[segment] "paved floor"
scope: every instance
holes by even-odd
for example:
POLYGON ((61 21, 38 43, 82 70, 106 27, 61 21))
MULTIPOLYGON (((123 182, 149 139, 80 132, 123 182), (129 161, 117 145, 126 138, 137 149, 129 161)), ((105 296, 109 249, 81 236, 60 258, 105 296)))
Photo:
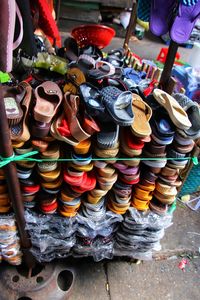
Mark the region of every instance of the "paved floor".
POLYGON ((181 259, 149 262, 144 262, 138 265, 127 262, 110 262, 105 264, 99 263, 84 262, 79 264, 77 272, 78 272, 71 299, 72 300, 138 300, 198 300, 200 293, 200 258, 190 260, 184 272, 179 269, 178 265, 181 259))
POLYGON ((151 300, 198 300, 200 297, 200 259, 199 255, 200 243, 200 212, 194 212, 184 206, 179 204, 177 209, 174 215, 173 224, 166 232, 165 236, 162 241, 162 250, 155 254, 157 260, 142 262, 137 264, 118 259, 113 261, 104 261, 99 263, 95 263, 89 260, 82 260, 77 262, 76 267, 76 279, 71 300, 151 300), (181 271, 177 266, 183 257, 189 258, 189 263, 186 267, 185 272, 181 271))

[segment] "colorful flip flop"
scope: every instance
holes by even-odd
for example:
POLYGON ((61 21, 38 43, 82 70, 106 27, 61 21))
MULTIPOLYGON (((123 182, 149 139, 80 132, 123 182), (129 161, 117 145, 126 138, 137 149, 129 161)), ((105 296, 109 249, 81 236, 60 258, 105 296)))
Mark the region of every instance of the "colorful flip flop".
POLYGON ((167 33, 169 29, 169 23, 171 20, 172 13, 174 8, 176 4, 176 1, 172 0, 152 0, 151 6, 150 21, 150 28, 151 32, 157 36, 159 36, 163 35, 167 33))
POLYGON ((173 41, 180 44, 187 42, 189 39, 192 31, 198 18, 200 17, 200 1, 198 1, 195 5, 189 6, 187 6, 183 4, 179 4, 179 7, 178 14, 175 19, 172 26, 170 33, 170 35, 173 41))

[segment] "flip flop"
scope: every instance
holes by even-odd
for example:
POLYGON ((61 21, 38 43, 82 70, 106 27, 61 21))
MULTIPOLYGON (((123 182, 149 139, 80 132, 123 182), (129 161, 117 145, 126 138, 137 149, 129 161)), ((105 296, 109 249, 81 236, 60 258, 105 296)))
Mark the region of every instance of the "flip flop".
POLYGON ((78 114, 80 117, 79 106, 79 96, 70 94, 68 91, 64 96, 64 103, 63 101, 64 107, 64 112, 67 119, 67 123, 68 123, 71 135, 79 142, 83 141, 89 138, 90 136, 82 127, 78 117, 78 114))
POLYGON ((191 126, 192 125, 189 119, 188 118, 187 114, 184 110, 178 103, 174 98, 165 92, 159 89, 154 89, 153 94, 154 97, 160 105, 164 107, 167 111, 171 120, 174 124, 177 127, 184 130, 185 129, 189 129, 191 126))
POLYGON ((90 116, 95 117, 102 119, 102 121, 110 120, 110 118, 108 118, 105 107, 102 101, 100 91, 94 86, 89 83, 84 83, 79 86, 79 91, 81 99, 84 103, 87 111, 90 116))
POLYGON ((56 113, 58 108, 61 103, 63 96, 61 91, 59 87, 56 83, 50 81, 46 81, 40 85, 35 89, 35 92, 36 104, 33 110, 34 118, 37 121, 47 123, 51 122, 52 119, 56 113))
POLYGON ((99 148, 104 149, 112 148, 116 146, 118 144, 119 140, 119 125, 118 125, 114 123, 105 123, 107 124, 102 124, 101 129, 102 130, 98 133, 97 134, 97 144, 99 148))
POLYGON ((132 109, 132 93, 129 91, 125 91, 123 92, 117 88, 112 86, 109 86, 104 88, 99 92, 101 93, 102 101, 109 113, 115 123, 121 126, 129 126, 133 123, 134 117, 134 115, 132 109))
POLYGON ((98 61, 95 66, 95 70, 94 68, 88 71, 87 73, 89 77, 89 78, 93 79, 98 80, 108 77, 115 74, 115 68, 111 63, 104 61, 98 61))
MULTIPOLYGON (((64 133, 69 127, 65 128, 65 125, 63 123, 63 119, 65 119, 64 113, 55 120, 54 121, 51 126, 50 132, 52 136, 56 139, 60 141, 63 141, 70 145, 75 146, 79 144, 79 142, 74 138, 70 135, 67 135, 67 137, 64 133), (60 131, 59 128, 61 128, 64 127, 65 131, 60 131)), ((69 129, 68 131, 69 134, 69 129)))
POLYGON ((151 128, 149 122, 150 119, 152 115, 152 111, 149 105, 144 102, 140 96, 136 94, 132 94, 132 107, 134 114, 135 117, 133 122, 131 125, 131 130, 135 136, 142 137, 149 136, 151 133, 151 128))
POLYGON ((169 29, 169 23, 171 20, 172 15, 174 7, 176 6, 176 1, 172 0, 152 0, 151 6, 150 21, 150 28, 151 32, 157 36, 159 36, 163 35, 167 33, 169 29))
POLYGON ((178 102, 184 109, 185 110, 192 125, 188 130, 181 131, 180 134, 184 136, 182 137, 190 137, 194 140, 200 137, 200 108, 197 102, 195 102, 191 100, 186 96, 182 94, 174 94, 174 97, 178 102))
POLYGON ((23 112, 23 116, 21 121, 16 125, 10 127, 11 139, 11 140, 15 140, 17 142, 24 142, 28 141, 30 137, 30 133, 28 128, 28 124, 29 116, 28 114, 32 96, 32 89, 30 85, 27 82, 23 81, 17 86, 22 90, 22 94, 25 90, 25 94, 23 99, 21 102, 21 108, 23 112))
POLYGON ((11 87, 5 86, 3 88, 4 97, 4 101, 7 119, 10 126, 18 124, 22 119, 23 115, 23 111, 20 104, 24 98, 26 91, 25 93, 25 89, 19 90, 19 89, 15 87, 11 87))
POLYGON ((178 14, 175 19, 171 28, 170 33, 171 39, 175 42, 179 44, 186 43, 189 39, 192 31, 198 18, 200 17, 200 2, 198 1, 195 5, 189 6, 187 6, 181 3, 179 5, 178 14))

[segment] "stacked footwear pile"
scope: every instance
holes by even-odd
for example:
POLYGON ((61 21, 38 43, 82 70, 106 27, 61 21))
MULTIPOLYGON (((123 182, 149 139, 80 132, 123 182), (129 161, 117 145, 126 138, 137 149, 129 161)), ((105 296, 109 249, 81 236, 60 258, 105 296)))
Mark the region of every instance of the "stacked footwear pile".
POLYGON ((5 175, 3 169, 0 169, 0 184, 1 182, 0 189, 0 212, 1 214, 5 214, 9 212, 11 209, 11 205, 8 193, 7 186, 5 178, 5 175))
POLYGON ((34 211, 27 209, 25 213, 26 227, 31 237, 32 246, 31 251, 38 261, 43 262, 49 262, 57 258, 61 258, 69 256, 70 251, 76 242, 76 234, 75 234, 78 225, 75 219, 71 218, 63 218, 57 215, 42 215, 34 212, 34 211))
POLYGON ((133 208, 130 208, 123 221, 119 229, 116 234, 114 249, 114 255, 119 256, 128 256, 139 259, 146 260, 152 259, 153 251, 159 251, 161 248, 160 240, 163 238, 165 229, 169 227, 172 223, 172 215, 166 214, 161 216, 151 211, 144 213, 137 210, 133 208))
MULTIPOLYGON (((124 233, 133 230, 130 245, 131 250, 139 234, 141 238, 139 249, 141 254, 143 242, 147 241, 142 252, 158 249, 158 241, 163 235, 163 226, 152 227, 148 224, 138 235, 137 228, 131 225, 137 223, 134 216, 128 216, 137 210, 146 217, 151 210, 150 216, 164 220, 168 215, 168 210, 176 199, 177 189, 182 183, 179 177, 181 170, 185 168, 194 145, 194 140, 200 136, 200 111, 198 105, 182 95, 175 95, 175 98, 156 88, 157 83, 143 78, 140 72, 123 69, 125 55, 122 49, 110 52, 104 60, 101 51, 94 46, 89 46, 81 49, 82 53, 78 56, 64 48, 64 57, 70 61, 66 77, 54 73, 37 70, 37 76, 30 78, 14 87, 4 85, 4 99, 13 147, 16 155, 22 155, 22 160, 17 160, 17 171, 21 187, 25 207, 30 209, 27 213, 27 226, 33 245, 32 253, 41 261, 69 255, 92 255, 97 260, 101 259, 104 252, 107 258, 113 255, 115 236, 118 244, 123 249, 127 242, 124 238, 124 233), (36 150, 38 154, 24 161, 23 156, 36 150), (73 223, 73 230, 69 229, 69 222, 73 223), (120 231, 117 230, 120 222, 122 223, 120 231)), ((0 174, 2 182, 0 208, 2 213, 6 213, 10 208, 4 177, 2 170, 0 174)))
POLYGON ((20 250, 20 243, 13 213, 8 215, 1 215, 0 224, 0 262, 3 260, 13 265, 20 265, 22 261, 22 254, 20 250))
MULTIPOLYGON (((93 214, 85 215, 83 207, 81 211, 77 216, 78 225, 76 234, 77 238, 76 244, 74 246, 72 250, 72 255, 76 257, 88 256, 92 256, 95 261, 99 261, 105 258, 110 259, 113 257, 113 250, 115 238, 115 234, 118 229, 119 225, 122 220, 122 216, 105 210, 105 202, 104 205, 104 210, 103 215, 101 209, 96 208, 96 212, 92 206, 90 206, 93 211, 93 214)), ((94 206, 97 207, 97 205, 94 206)))

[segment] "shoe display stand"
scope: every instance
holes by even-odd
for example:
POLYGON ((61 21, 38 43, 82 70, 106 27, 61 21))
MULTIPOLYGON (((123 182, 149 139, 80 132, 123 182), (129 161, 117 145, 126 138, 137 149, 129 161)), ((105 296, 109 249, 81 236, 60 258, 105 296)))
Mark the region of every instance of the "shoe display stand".
MULTIPOLYGON (((31 248, 31 243, 29 235, 26 229, 25 215, 19 181, 18 179, 15 162, 15 158, 13 155, 12 143, 11 143, 8 124, 4 104, 2 91, 2 87, 0 85, 0 153, 2 160, 6 164, 3 168, 5 172, 9 195, 12 205, 18 229, 23 255, 23 260, 27 267, 31 269, 35 266, 36 261, 29 249, 31 248)), ((169 92, 169 82, 171 77, 171 73, 175 58, 178 47, 178 44, 172 41, 170 44, 166 62, 160 80, 159 86, 163 91, 169 92)), ((134 27, 136 23, 136 10, 137 6, 136 1, 133 1, 133 7, 129 25, 127 29, 126 37, 123 45, 126 50, 128 48, 129 40, 134 27)), ((159 229, 160 239, 163 233, 163 229, 168 227, 171 222, 171 215, 164 220, 156 219, 160 226, 159 229)), ((193 161, 190 160, 189 166, 184 174, 183 182, 187 177, 193 165, 193 161)), ((108 213, 107 218, 109 226, 111 226, 113 215, 108 213)), ((132 209, 131 211, 132 217, 136 219, 141 218, 132 209)), ((127 251, 123 251, 115 252, 115 255, 128 255, 127 251)), ((154 224, 150 221, 148 229, 154 230, 154 224)), ((98 253, 96 260, 100 260, 103 256, 101 257, 102 253, 98 253)), ((141 228, 146 221, 144 216, 142 216, 143 219, 141 223, 141 228)), ((130 223, 130 219, 127 215, 125 218, 125 222, 130 223)), ((197 157, 196 147, 192 155, 197 157)), ((68 223, 68 219, 63 218, 64 222, 68 223)), ((121 216, 117 216, 118 220, 120 222, 121 216)), ((84 217, 79 221, 84 223, 84 217)), ((150 215, 149 220, 155 216, 150 215)), ((107 248, 103 249, 105 258, 105 252, 107 248)), ((107 258, 111 258, 109 255, 109 248, 107 258)), ((71 227, 70 221, 67 227, 71 227)), ((119 242, 122 237, 119 236, 119 242)), ((98 227, 94 229, 98 231, 98 227)), ((134 258, 134 250, 132 255, 134 258)), ((58 218, 58 223, 61 221, 58 218)), ((51 222, 50 218, 48 221, 51 222)), ((96 247, 98 248, 98 243, 96 247)))

